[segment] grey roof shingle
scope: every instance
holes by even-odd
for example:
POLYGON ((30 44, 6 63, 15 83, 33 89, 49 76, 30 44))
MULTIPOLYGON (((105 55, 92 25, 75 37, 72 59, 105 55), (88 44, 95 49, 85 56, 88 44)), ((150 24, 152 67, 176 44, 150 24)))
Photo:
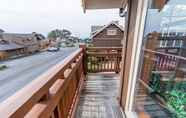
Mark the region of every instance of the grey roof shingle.
POLYGON ((9 41, 23 39, 27 38, 31 38, 34 36, 31 34, 25 34, 11 33, 3 33, 3 39, 9 41))
POLYGON ((2 43, 4 44, 0 43, 0 51, 5 51, 19 49, 24 48, 24 46, 21 46, 14 43, 2 43))

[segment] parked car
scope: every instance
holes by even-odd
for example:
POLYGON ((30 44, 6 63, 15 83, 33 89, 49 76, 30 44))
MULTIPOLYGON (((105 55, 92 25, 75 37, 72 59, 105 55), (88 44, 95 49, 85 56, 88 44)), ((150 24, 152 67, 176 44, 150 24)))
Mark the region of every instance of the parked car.
POLYGON ((50 49, 49 47, 47 51, 51 52, 55 52, 60 50, 60 48, 58 47, 50 47, 50 49))

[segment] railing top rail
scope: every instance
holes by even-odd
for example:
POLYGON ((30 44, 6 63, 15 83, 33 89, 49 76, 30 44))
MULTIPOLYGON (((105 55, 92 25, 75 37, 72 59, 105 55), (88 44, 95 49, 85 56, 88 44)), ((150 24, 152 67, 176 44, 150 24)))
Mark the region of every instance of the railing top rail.
POLYGON ((87 56, 88 55, 94 56, 92 55, 99 56, 121 56, 121 53, 114 52, 110 53, 102 52, 87 52, 87 56))
POLYGON ((85 49, 90 50, 122 50, 122 47, 88 47, 85 49))
POLYGON ((156 51, 149 49, 144 49, 144 51, 149 53, 160 54, 161 55, 174 57, 178 59, 180 59, 186 61, 186 57, 176 55, 172 54, 170 54, 162 52, 156 51))
POLYGON ((55 77, 61 73, 59 72, 65 71, 73 61, 82 53, 82 49, 79 49, 73 53, 62 61, 57 64, 44 73, 36 79, 31 82, 31 83, 27 85, 22 89, 17 92, 6 100, 1 103, 0 104, 0 116, 3 117, 9 117, 13 114, 16 113, 17 110, 23 110, 23 112, 29 107, 31 108, 34 104, 35 103, 44 95, 57 79, 57 77, 55 77), (23 109, 20 109, 21 108, 23 109))

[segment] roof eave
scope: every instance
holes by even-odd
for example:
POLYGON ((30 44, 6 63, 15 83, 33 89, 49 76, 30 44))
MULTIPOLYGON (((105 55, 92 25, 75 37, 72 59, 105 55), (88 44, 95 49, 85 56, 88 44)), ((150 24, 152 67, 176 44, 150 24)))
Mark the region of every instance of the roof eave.
POLYGON ((117 27, 122 31, 124 32, 124 29, 114 22, 110 22, 110 23, 106 25, 102 28, 97 31, 92 35, 90 37, 91 39, 97 35, 105 29, 112 24, 113 24, 117 27))
POLYGON ((82 3, 83 11, 86 12, 86 10, 93 9, 110 9, 119 8, 123 8, 125 7, 128 0, 82 0, 82 3))

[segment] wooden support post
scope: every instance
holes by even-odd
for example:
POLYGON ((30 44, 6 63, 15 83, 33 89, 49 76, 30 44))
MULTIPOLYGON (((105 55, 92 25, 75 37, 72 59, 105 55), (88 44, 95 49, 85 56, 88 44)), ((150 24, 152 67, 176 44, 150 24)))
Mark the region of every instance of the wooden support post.
POLYGON ((84 49, 83 50, 83 71, 86 76, 87 73, 87 62, 86 49, 86 45, 84 44, 80 44, 79 47, 80 48, 84 49))
MULTIPOLYGON (((144 81, 148 84, 149 83, 149 79, 151 75, 151 73, 153 69, 155 62, 154 64, 154 60, 151 60, 156 58, 154 53, 148 53, 144 52, 144 57, 145 57, 143 61, 143 66, 141 74, 141 77, 143 80, 144 81)), ((154 33, 148 34, 147 39, 146 45, 146 49, 149 49, 155 51, 158 44, 158 40, 159 34, 156 32, 152 32, 154 33)))

